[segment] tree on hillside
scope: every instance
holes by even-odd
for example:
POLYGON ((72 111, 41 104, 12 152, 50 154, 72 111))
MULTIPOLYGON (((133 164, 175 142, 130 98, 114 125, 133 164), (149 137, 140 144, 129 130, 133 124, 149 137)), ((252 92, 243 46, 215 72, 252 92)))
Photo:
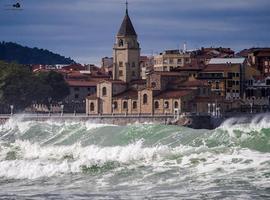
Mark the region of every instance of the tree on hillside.
POLYGON ((54 71, 49 71, 51 72, 41 72, 37 74, 38 79, 45 85, 50 87, 50 90, 47 91, 49 92, 47 95, 48 98, 51 98, 52 101, 57 102, 62 101, 65 97, 69 95, 70 91, 69 92, 69 87, 64 78, 63 75, 54 71))
POLYGON ((31 104, 33 100, 33 95, 36 91, 35 85, 36 86, 34 77, 32 73, 27 69, 19 65, 13 64, 9 66, 4 65, 2 65, 0 69, 0 100, 2 104, 9 105, 16 105, 16 109, 21 110, 22 110, 31 104))
POLYGON ((58 54, 56 54, 47 50, 43 49, 25 47, 15 43, 9 42, 0 42, 0 60, 3 60, 7 62, 16 62, 22 64, 68 64, 75 63, 75 61, 69 58, 67 58, 58 54))
POLYGON ((37 74, 33 74, 28 68, 14 63, 10 64, 5 63, 0 61, 0 107, 5 108, 9 108, 9 105, 14 105, 16 110, 22 111, 29 106, 34 103, 49 104, 49 99, 53 102, 58 102, 63 100, 69 93, 69 88, 67 84, 64 79, 63 75, 53 71, 47 72, 42 72, 37 74))

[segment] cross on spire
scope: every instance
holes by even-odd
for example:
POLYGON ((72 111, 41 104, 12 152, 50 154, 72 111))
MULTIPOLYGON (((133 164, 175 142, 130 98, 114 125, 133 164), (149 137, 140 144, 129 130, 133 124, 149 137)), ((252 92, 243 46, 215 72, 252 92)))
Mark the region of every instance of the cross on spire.
POLYGON ((126 14, 128 14, 128 1, 126 0, 126 14))

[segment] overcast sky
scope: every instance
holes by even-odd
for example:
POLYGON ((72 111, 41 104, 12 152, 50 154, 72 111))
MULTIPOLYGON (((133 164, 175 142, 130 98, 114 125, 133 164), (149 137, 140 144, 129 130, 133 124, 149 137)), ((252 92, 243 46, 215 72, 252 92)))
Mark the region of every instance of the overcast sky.
MULTIPOLYGON (((270 46, 270 0, 129 0, 129 13, 139 38, 142 50, 142 54, 150 54, 160 52, 166 49, 173 49, 182 48, 185 41, 189 50, 203 47, 218 46, 230 47, 236 50, 257 46, 270 46)), ((44 48, 71 58, 80 63, 92 63, 99 64, 102 57, 112 55, 112 48, 116 34, 119 28, 125 13, 125 0, 20 0, 23 7, 23 11, 13 11, 5 10, 10 3, 18 2, 15 0, 0 0, 1 11, 0 12, 0 41, 10 41, 19 43, 26 46, 44 48)))

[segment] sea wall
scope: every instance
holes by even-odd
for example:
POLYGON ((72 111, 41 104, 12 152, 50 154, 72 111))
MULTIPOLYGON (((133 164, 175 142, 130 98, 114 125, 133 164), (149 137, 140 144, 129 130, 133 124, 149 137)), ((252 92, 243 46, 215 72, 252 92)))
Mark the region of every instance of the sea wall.
MULTIPOLYGON (((138 123, 151 123, 160 124, 175 125, 179 125, 188 127, 196 129, 211 129, 215 128, 220 125, 223 120, 222 118, 217 119, 210 116, 186 115, 181 116, 177 121, 173 115, 160 115, 156 116, 148 115, 140 115, 142 116, 134 115, 95 115, 91 116, 83 115, 77 115, 75 116, 71 114, 66 114, 62 116, 58 114, 59 115, 44 115, 22 114, 12 116, 12 118, 23 121, 45 121, 49 120, 56 121, 91 121, 94 123, 108 124, 123 125, 138 123)), ((6 115, 4 116, 0 116, 0 123, 2 124, 6 122, 10 117, 6 115)))
MULTIPOLYGON (((168 124, 173 120, 173 116, 165 115, 167 116, 111 116, 113 115, 107 116, 103 115, 103 116, 99 115, 95 116, 77 115, 76 116, 70 115, 58 116, 60 115, 50 115, 52 116, 44 115, 13 115, 12 118, 23 121, 45 121, 49 120, 58 121, 91 121, 94 123, 102 123, 107 124, 124 125, 138 123, 151 123, 164 124, 168 124)), ((0 122, 1 124, 5 123, 9 118, 10 120, 10 116, 0 116, 0 122)))

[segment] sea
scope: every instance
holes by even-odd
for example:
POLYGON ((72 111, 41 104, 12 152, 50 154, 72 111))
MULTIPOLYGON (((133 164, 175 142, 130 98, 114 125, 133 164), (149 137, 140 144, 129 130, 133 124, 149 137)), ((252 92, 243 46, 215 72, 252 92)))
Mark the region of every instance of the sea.
POLYGON ((160 199, 187 199, 191 200, 212 199, 244 200, 265 199, 270 199, 270 115, 258 115, 248 122, 241 118, 231 118, 214 130, 199 130, 178 126, 138 123, 122 126, 96 123, 92 121, 57 121, 53 120, 43 121, 27 121, 21 118, 12 118, 0 127, 0 199, 93 199, 101 200, 160 199))

